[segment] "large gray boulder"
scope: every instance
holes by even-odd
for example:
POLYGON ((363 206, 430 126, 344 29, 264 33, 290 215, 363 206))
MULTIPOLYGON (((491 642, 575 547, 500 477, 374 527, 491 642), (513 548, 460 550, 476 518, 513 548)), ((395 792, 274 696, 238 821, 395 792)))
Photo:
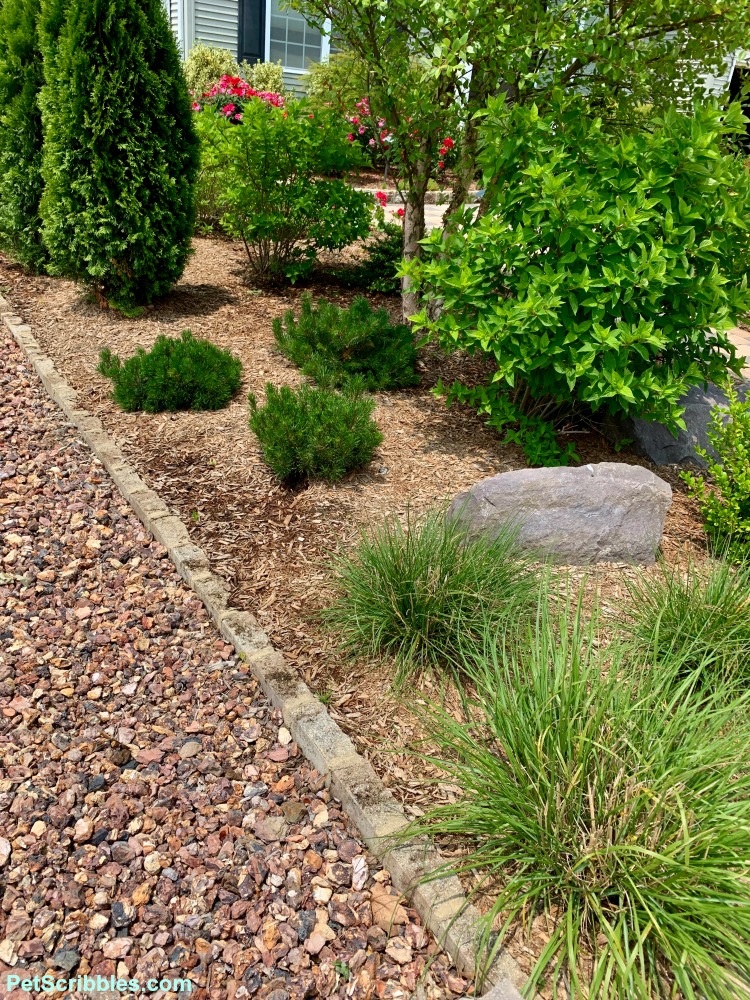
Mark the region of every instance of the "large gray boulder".
POLYGON ((506 525, 513 524, 519 529, 519 540, 524 547, 559 563, 579 565, 601 562, 653 563, 662 536, 666 515, 673 499, 670 485, 642 466, 619 463, 601 463, 575 468, 562 467, 519 470, 500 474, 479 482, 468 491, 457 496, 450 505, 447 517, 458 519, 468 527, 471 535, 493 537, 506 525))
MULTIPOLYGON (((713 454, 707 434, 712 412, 716 406, 726 406, 728 401, 724 392, 712 383, 705 386, 692 386, 679 402, 686 408, 683 416, 686 426, 685 430, 679 430, 676 436, 663 424, 638 418, 620 424, 618 436, 632 439, 635 450, 658 465, 693 463, 702 466, 706 464, 695 448, 700 447, 713 454)), ((748 383, 739 383, 738 394, 744 400, 748 389, 748 383)))

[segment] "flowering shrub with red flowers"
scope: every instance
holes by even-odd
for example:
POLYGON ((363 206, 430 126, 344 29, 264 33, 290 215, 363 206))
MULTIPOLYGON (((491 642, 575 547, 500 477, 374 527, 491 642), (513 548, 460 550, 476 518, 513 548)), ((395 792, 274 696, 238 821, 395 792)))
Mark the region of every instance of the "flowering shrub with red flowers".
POLYGON ((441 173, 447 169, 456 165, 458 158, 458 153, 455 142, 451 137, 446 137, 442 142, 438 151, 437 170, 441 173))
POLYGON ((251 269, 258 277, 293 280, 309 271, 321 249, 339 249, 369 234, 372 205, 370 196, 337 179, 330 179, 332 174, 358 166, 361 154, 347 139, 338 113, 319 111, 311 114, 308 102, 291 100, 280 103, 225 92, 220 95, 216 113, 201 113, 194 116, 202 143, 202 176, 214 186, 217 213, 223 230, 243 242, 251 269), (241 118, 236 112, 243 100, 241 118))
POLYGON ((255 90, 244 80, 238 76, 225 75, 199 98, 195 99, 192 106, 194 111, 213 110, 219 113, 235 124, 242 121, 245 104, 250 100, 257 99, 271 106, 283 108, 285 104, 285 98, 280 94, 273 92, 255 90))
POLYGON ((357 143, 374 166, 380 166, 388 160, 393 143, 393 135, 386 125, 385 120, 372 114, 368 97, 364 97, 355 103, 355 113, 345 116, 349 128, 348 139, 351 143, 357 143))

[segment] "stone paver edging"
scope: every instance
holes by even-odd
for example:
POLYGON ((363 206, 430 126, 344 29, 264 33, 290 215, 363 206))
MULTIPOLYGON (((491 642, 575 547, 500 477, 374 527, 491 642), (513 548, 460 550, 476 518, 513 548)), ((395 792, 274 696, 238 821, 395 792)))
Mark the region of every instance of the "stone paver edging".
MULTIPOLYGON (((331 789, 371 850, 389 870, 395 888, 410 896, 414 908, 462 973, 474 973, 474 949, 480 913, 467 901, 457 876, 447 876, 418 885, 424 874, 436 870, 445 860, 429 843, 393 845, 393 837, 409 823, 403 809, 317 698, 271 643, 251 614, 229 608, 227 583, 211 571, 206 554, 191 541, 186 526, 139 476, 97 418, 77 403, 77 394, 40 347, 31 330, 0 295, 0 318, 31 362, 52 399, 76 428, 145 526, 167 550, 180 575, 203 602, 220 631, 252 670, 270 703, 281 711, 286 725, 301 750, 317 770, 329 777, 331 789)), ((525 978, 516 961, 504 951, 487 974, 493 1000, 522 1000, 516 986, 522 986, 525 978)))

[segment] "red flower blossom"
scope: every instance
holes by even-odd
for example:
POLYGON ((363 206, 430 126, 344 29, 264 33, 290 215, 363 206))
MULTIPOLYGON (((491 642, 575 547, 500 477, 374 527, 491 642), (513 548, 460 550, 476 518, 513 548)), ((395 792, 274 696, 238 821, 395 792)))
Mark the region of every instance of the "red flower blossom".
POLYGON ((404 218, 405 214, 405 212, 403 208, 399 208, 396 213, 396 215, 400 218, 404 218))

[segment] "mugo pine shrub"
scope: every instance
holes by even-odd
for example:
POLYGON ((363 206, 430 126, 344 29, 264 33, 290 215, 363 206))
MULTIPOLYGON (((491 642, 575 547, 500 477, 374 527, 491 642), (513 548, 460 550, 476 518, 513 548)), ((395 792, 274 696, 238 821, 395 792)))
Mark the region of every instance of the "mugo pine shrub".
POLYGON ((496 900, 484 917, 483 946, 496 951, 507 942, 509 929, 531 928, 533 918, 545 915, 545 940, 525 989, 530 997, 544 984, 551 992, 578 1000, 648 1000, 673 997, 725 1000, 745 994, 750 986, 750 882, 747 877, 750 793, 748 692, 737 698, 719 676, 711 687, 699 687, 696 674, 681 679, 682 665, 677 656, 652 669, 614 644, 601 652, 595 628, 583 624, 581 611, 559 621, 542 606, 537 623, 516 646, 501 645, 489 630, 486 651, 467 662, 474 684, 466 689, 465 723, 437 706, 422 713, 429 740, 440 748, 430 759, 461 792, 457 801, 441 806, 413 823, 411 834, 447 835, 467 848, 449 867, 479 879, 479 892, 490 891, 496 900))
POLYGON ((182 273, 189 254, 194 214, 194 190, 199 153, 186 85, 172 32, 161 0, 70 0, 54 58, 46 60, 42 103, 45 134, 43 173, 46 187, 41 206, 44 239, 49 251, 52 272, 90 285, 102 302, 129 311, 168 291, 182 273))
POLYGON ((124 411, 136 411, 155 412, 187 410, 215 410, 225 407, 241 385, 241 363, 237 358, 206 340, 195 339, 189 331, 184 331, 180 338, 169 338, 160 334, 149 353, 139 348, 135 354, 124 362, 108 350, 101 351, 98 372, 114 381, 113 398, 124 411))
POLYGON ((0 248, 29 271, 43 271, 47 255, 42 241, 39 208, 43 187, 41 170, 42 154, 42 120, 38 100, 43 80, 43 66, 37 40, 37 22, 40 6, 39 0, 4 0, 0 5, 0 248))
POLYGON ((225 232, 243 242, 251 271, 260 279, 295 279, 309 272, 320 250, 337 250, 368 235, 372 207, 366 192, 356 191, 342 180, 330 177, 358 163, 358 154, 349 143, 340 120, 331 111, 312 112, 304 101, 287 100, 281 107, 262 95, 244 102, 241 111, 231 96, 221 108, 206 107, 195 115, 202 142, 202 172, 222 177, 222 186, 217 195, 217 205, 225 232))
POLYGON ((725 331, 750 308, 750 289, 737 276, 733 260, 736 243, 745 241, 750 213, 750 176, 739 158, 724 152, 725 137, 746 128, 740 107, 697 106, 691 115, 669 112, 644 129, 614 135, 577 100, 562 101, 543 116, 533 104, 509 108, 499 99, 491 102, 482 132, 487 211, 474 222, 469 216, 447 240, 437 230, 428 240, 423 258, 406 269, 420 286, 425 305, 416 322, 445 347, 489 356, 497 367, 490 384, 476 388, 454 384, 448 397, 472 403, 497 430, 520 429, 520 442, 535 461, 551 465, 567 457, 555 444, 553 430, 577 408, 662 421, 674 429, 683 426, 680 398, 690 385, 723 379, 727 367, 740 367, 725 331), (439 316, 426 307, 433 299, 441 302, 439 316))
POLYGON ((750 397, 741 401, 732 383, 726 383, 728 406, 714 408, 707 435, 714 453, 697 449, 708 466, 708 482, 700 475, 686 471, 681 474, 692 495, 697 498, 703 515, 707 532, 714 546, 729 559, 750 560, 750 397))
POLYGON ((371 416, 375 406, 374 401, 356 392, 339 393, 304 385, 296 389, 285 386, 278 389, 267 383, 265 405, 259 406, 254 395, 250 395, 250 426, 261 443, 264 459, 279 479, 290 484, 308 479, 319 478, 330 481, 340 480, 348 471, 368 464, 383 437, 371 416))
POLYGON ((301 314, 297 320, 292 309, 287 312, 283 320, 276 318, 273 325, 275 339, 281 351, 322 387, 343 386, 354 376, 369 392, 412 385, 419 381, 415 371, 416 347, 410 329, 402 324, 393 324, 385 308, 374 310, 365 296, 358 296, 346 310, 322 299, 314 306, 311 295, 305 294, 302 298, 301 314))

